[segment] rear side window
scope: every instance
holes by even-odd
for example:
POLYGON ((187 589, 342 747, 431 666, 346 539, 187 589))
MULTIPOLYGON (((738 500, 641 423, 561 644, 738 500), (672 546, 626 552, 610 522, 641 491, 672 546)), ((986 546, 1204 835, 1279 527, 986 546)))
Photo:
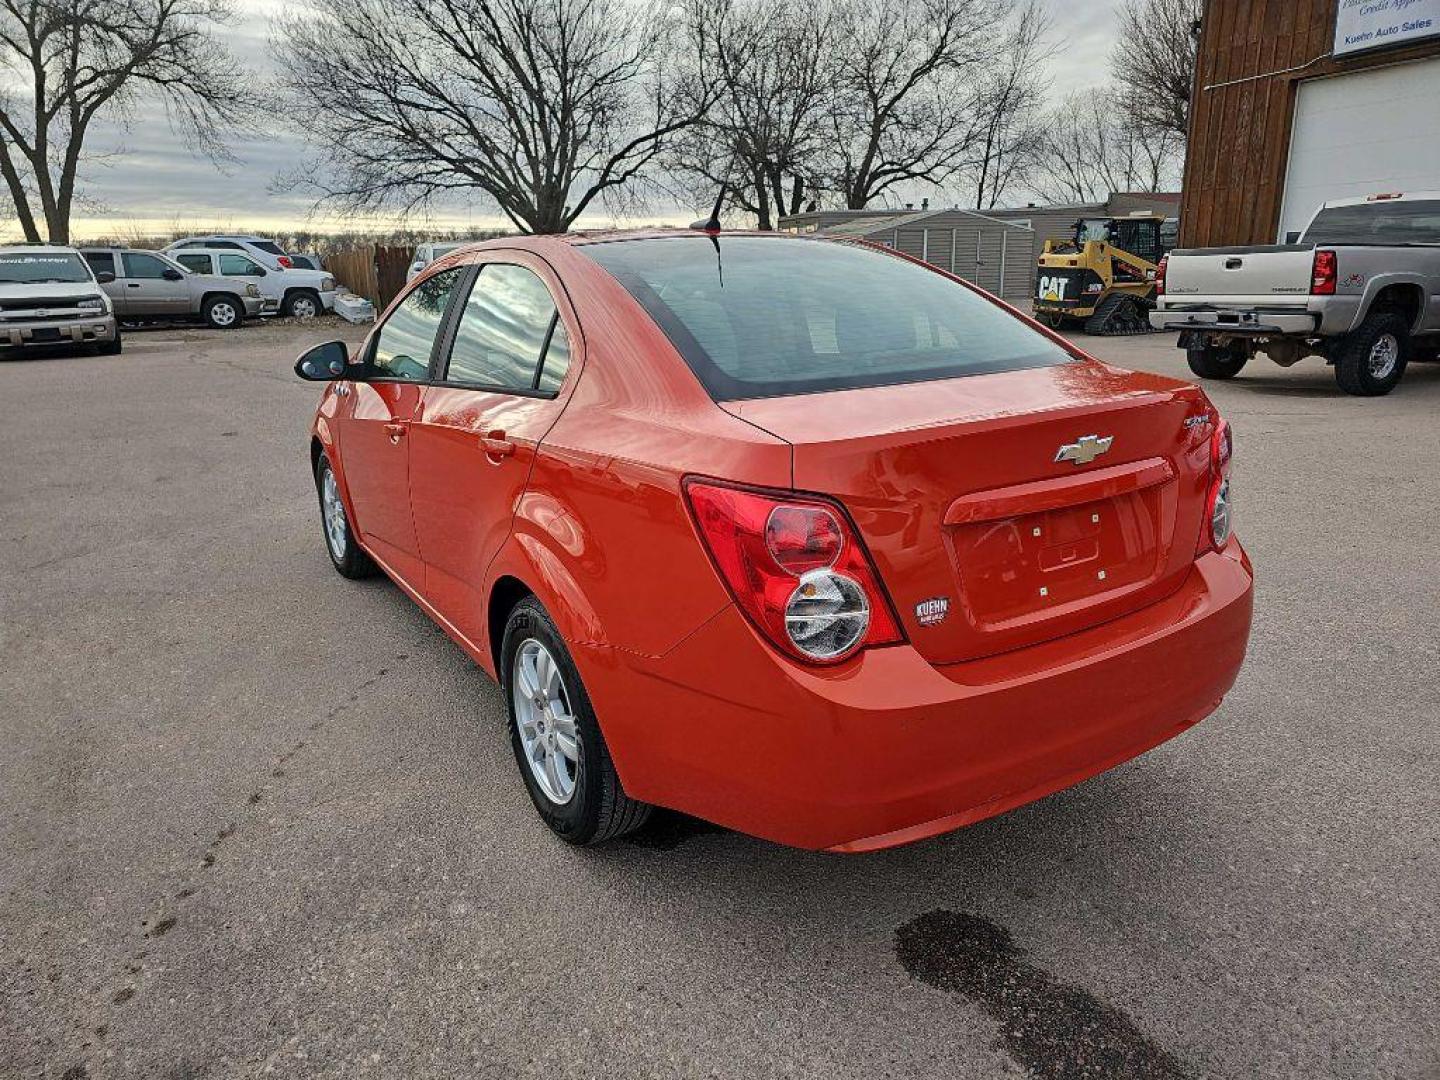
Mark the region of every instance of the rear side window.
POLYGON ((656 321, 715 400, 732 400, 941 379, 1071 362, 1070 354, 994 303, 938 273, 887 254, 848 244, 801 239, 720 236, 717 247, 704 235, 588 244, 577 248, 613 274, 656 321))
POLYGON ((110 252, 85 252, 82 256, 90 266, 93 272, 97 274, 104 272, 116 273, 114 254, 110 252))
POLYGON ((444 316, 450 294, 464 268, 457 268, 431 277, 414 289, 390 315, 378 330, 370 364, 377 377, 423 382, 428 376, 430 356, 444 316))
POLYGON ((278 256, 286 253, 277 245, 272 242, 266 241, 252 241, 251 246, 266 253, 278 256))
POLYGON ((1397 246, 1407 244, 1440 244, 1440 200, 1416 200, 1407 202, 1391 201, 1325 208, 1320 210, 1302 238, 1304 242, 1316 244, 1397 246))
MULTIPOLYGON (((557 322, 557 309, 549 290, 536 274, 521 266, 506 264, 488 264, 483 267, 460 315, 445 375, 445 380, 507 390, 532 390, 539 385, 541 359, 557 322)), ((557 389, 568 365, 568 337, 559 348, 555 362, 559 375, 547 389, 557 389)))
POLYGON ((195 274, 211 274, 211 267, 210 256, 204 254, 177 253, 174 260, 195 274))

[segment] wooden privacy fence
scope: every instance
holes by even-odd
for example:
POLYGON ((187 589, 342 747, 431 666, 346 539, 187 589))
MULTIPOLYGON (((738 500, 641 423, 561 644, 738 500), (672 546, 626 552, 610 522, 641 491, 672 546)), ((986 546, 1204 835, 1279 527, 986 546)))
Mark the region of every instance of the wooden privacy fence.
POLYGON ((404 286, 408 267, 413 259, 414 249, 408 246, 394 245, 364 245, 329 255, 325 260, 326 268, 339 283, 358 295, 365 297, 374 303, 377 313, 385 308, 404 286))

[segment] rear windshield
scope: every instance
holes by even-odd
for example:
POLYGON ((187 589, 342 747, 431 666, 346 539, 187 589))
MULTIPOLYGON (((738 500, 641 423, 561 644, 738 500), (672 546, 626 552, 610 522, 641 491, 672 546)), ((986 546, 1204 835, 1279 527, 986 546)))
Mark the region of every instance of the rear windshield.
POLYGON ((27 284, 46 283, 88 283, 94 280, 88 267, 78 254, 65 252, 47 253, 7 253, 0 250, 0 284, 23 283, 27 284))
POLYGON ((1406 202, 1393 201, 1324 208, 1320 210, 1304 235, 1304 242, 1317 244, 1395 246, 1409 244, 1440 244, 1440 200, 1415 200, 1406 202))
POLYGON ((880 386, 1067 363, 1071 355, 1006 311, 962 285, 900 258, 858 246, 817 240, 697 235, 588 244, 577 248, 614 275, 657 322, 715 400, 770 397, 835 389, 880 386))

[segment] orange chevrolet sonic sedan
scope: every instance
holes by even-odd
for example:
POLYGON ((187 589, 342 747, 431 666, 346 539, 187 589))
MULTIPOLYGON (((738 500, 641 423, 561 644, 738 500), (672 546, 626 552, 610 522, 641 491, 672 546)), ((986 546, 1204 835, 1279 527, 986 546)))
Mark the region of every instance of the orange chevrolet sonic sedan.
POLYGON ((517 768, 541 817, 564 840, 587 845, 627 833, 659 805, 792 846, 858 852, 919 840, 1035 800, 1147 751, 1213 711, 1243 663, 1251 619, 1252 567, 1230 527, 1230 430, 1197 386, 1104 365, 984 292, 933 267, 871 245, 765 234, 649 233, 495 239, 436 261, 389 308, 354 356, 338 341, 312 348, 295 365, 301 377, 326 382, 310 449, 328 555, 346 578, 383 570, 503 687, 517 768))

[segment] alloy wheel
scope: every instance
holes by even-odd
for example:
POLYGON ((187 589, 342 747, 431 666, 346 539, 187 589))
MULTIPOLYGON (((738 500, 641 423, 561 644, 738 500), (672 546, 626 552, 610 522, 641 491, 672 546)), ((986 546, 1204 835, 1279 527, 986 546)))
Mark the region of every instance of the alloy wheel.
POLYGON ((566 805, 574 795, 580 773, 580 749, 575 718, 561 670, 547 647, 536 638, 527 638, 515 653, 511 684, 516 723, 525 758, 537 784, 549 800, 556 805, 566 805))
POLYGON ((290 307, 292 317, 299 318, 314 318, 318 313, 316 302, 308 296, 301 296, 292 300, 290 307))
POLYGON ((1382 381, 1390 377, 1393 373, 1398 362, 1400 353, 1399 342, 1393 334, 1386 333, 1381 335, 1372 346, 1367 365, 1370 376, 1377 381, 1382 381))
POLYGON ((233 305, 226 302, 221 302, 214 305, 211 310, 211 318, 217 326, 224 327, 231 326, 237 319, 237 312, 233 305))
POLYGON ((338 561, 344 559, 347 541, 347 525, 343 503, 338 493, 338 488, 333 472, 329 468, 325 468, 322 475, 321 488, 322 508, 327 544, 333 557, 338 561))

